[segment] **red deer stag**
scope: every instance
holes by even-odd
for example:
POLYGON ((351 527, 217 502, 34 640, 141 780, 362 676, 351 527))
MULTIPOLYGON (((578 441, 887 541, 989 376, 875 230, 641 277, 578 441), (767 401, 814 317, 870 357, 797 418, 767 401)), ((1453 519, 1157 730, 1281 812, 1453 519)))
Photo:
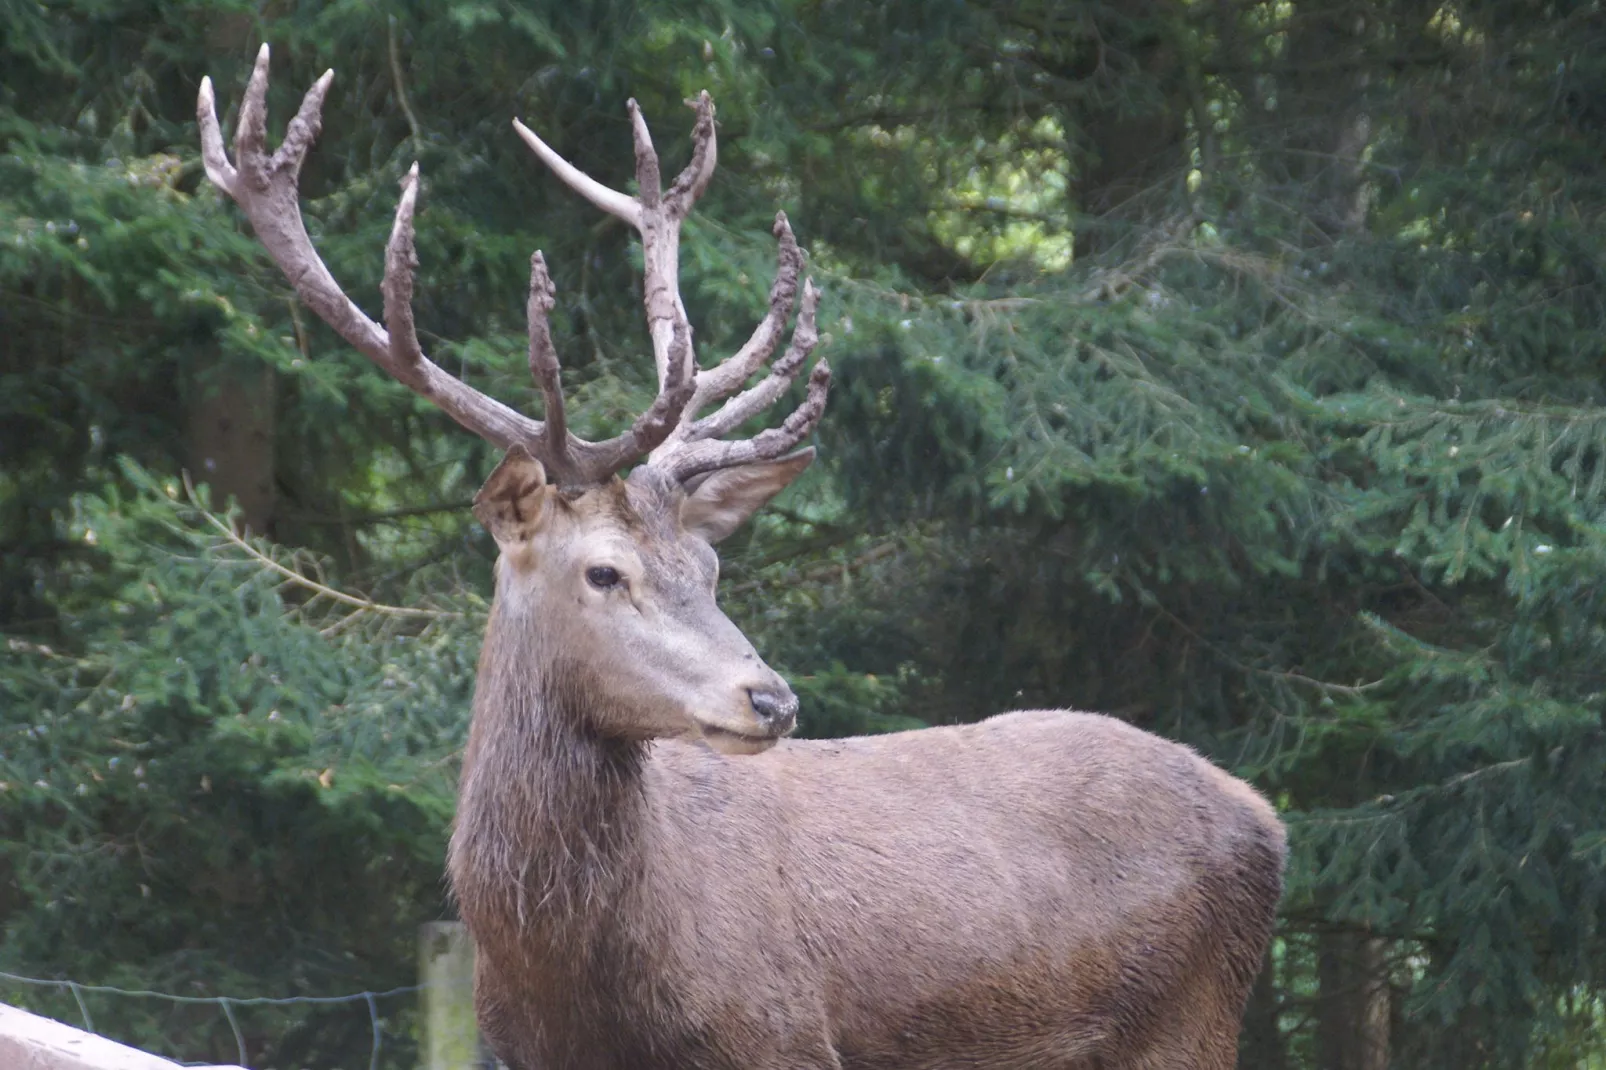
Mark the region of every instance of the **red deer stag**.
POLYGON ((691 162, 665 192, 646 124, 632 101, 638 195, 628 196, 589 179, 520 124, 517 132, 568 187, 639 231, 645 254, 645 307, 661 389, 627 432, 596 444, 569 434, 547 318, 554 292, 540 253, 533 256, 528 305, 529 365, 545 401, 544 423, 527 418, 445 373, 422 354, 411 314, 417 167, 406 175, 385 261, 383 329, 346 298, 310 243, 298 209, 297 173, 318 129, 331 71, 311 88, 277 152, 266 148, 267 48, 263 47, 241 107, 232 166, 225 153, 209 81, 202 81, 198 110, 207 175, 237 202, 303 302, 378 365, 507 453, 473 506, 501 549, 449 856, 451 884, 478 949, 476 1011, 493 1049, 515 1070, 574 1068, 1230 1068, 1243 1007, 1271 934, 1286 848, 1277 815, 1254 791, 1185 748, 1103 716, 1061 711, 1014 712, 977 724, 839 741, 786 741, 798 711, 795 695, 716 606, 717 543, 802 472, 813 452, 796 448, 821 418, 830 373, 819 360, 800 406, 781 425, 742 442, 721 439, 784 393, 815 347, 817 297, 784 216, 776 217, 780 261, 767 312, 750 340, 730 360, 700 371, 677 282, 679 229, 716 167, 714 111, 706 93, 698 100, 691 162), (769 360, 796 306, 792 343, 757 385, 746 384, 769 360))

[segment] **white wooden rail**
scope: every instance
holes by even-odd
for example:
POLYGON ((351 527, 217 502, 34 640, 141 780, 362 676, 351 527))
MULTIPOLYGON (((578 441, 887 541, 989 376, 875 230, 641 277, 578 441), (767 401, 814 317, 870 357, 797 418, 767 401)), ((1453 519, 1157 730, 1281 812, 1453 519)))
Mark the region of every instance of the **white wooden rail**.
MULTIPOLYGON (((187 1070, 176 1063, 59 1022, 0 1003, 0 1068, 7 1070, 187 1070)), ((213 1067, 200 1070, 240 1070, 236 1067, 213 1067)))
MULTIPOLYGON (((462 922, 440 922, 423 925, 419 932, 419 975, 422 1003, 420 1050, 421 1070, 482 1070, 497 1065, 480 1046, 472 999, 474 948, 462 922)), ((233 1066, 191 1068, 45 1017, 0 1003, 0 1070, 243 1070, 233 1066)))

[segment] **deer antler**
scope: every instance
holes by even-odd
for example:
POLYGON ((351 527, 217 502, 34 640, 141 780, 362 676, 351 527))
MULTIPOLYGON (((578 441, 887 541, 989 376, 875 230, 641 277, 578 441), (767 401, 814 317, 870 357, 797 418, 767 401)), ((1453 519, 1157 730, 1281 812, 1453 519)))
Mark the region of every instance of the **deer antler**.
POLYGON ((424 357, 412 332, 411 312, 406 303, 411 293, 412 234, 411 219, 417 191, 417 165, 403 178, 403 192, 386 258, 385 315, 396 336, 381 328, 345 296, 314 248, 303 224, 298 203, 298 177, 304 159, 321 126, 321 106, 334 74, 327 71, 307 93, 278 150, 269 156, 266 149, 266 98, 269 52, 262 46, 241 108, 234 148, 239 169, 228 160, 216 114, 211 80, 202 78, 197 109, 206 175, 243 208, 262 244, 293 285, 300 299, 343 337, 387 372, 440 407, 459 423, 503 448, 539 437, 540 425, 457 380, 424 357))
POLYGON ((460 424, 503 450, 519 444, 546 465, 550 479, 568 485, 595 483, 659 449, 653 461, 683 478, 716 467, 780 455, 805 438, 822 414, 828 370, 822 360, 811 377, 809 398, 780 428, 742 443, 708 442, 775 400, 798 371, 814 343, 812 286, 805 287, 804 309, 791 347, 767 380, 732 401, 707 420, 687 424, 683 417, 737 389, 767 359, 790 312, 802 259, 782 216, 776 224, 782 243, 780 272, 772 291, 770 313, 740 352, 714 373, 697 373, 691 331, 678 291, 678 228, 711 179, 716 157, 711 100, 700 96, 693 159, 665 195, 661 192, 657 157, 638 107, 630 101, 641 198, 631 198, 597 183, 556 155, 516 120, 519 132, 564 181, 598 206, 632 224, 642 235, 647 264, 645 301, 658 371, 659 395, 627 432, 603 442, 589 442, 569 434, 548 316, 556 297, 542 254, 532 255, 528 312, 530 369, 543 395, 546 421, 532 420, 450 375, 427 358, 418 342, 411 304, 417 260, 413 224, 420 175, 416 161, 405 176, 385 259, 383 329, 344 294, 312 244, 300 212, 298 183, 301 166, 321 127, 321 108, 334 74, 328 70, 308 91, 277 152, 267 154, 266 105, 270 48, 263 44, 242 102, 232 164, 225 151, 210 78, 202 78, 197 108, 206 174, 244 210, 262 244, 308 307, 379 367, 439 407, 460 424))
POLYGON ((775 402, 797 377, 817 343, 816 314, 819 292, 807 281, 791 344, 763 381, 728 401, 707 419, 695 419, 703 408, 736 392, 770 359, 796 303, 803 258, 783 212, 777 214, 773 232, 779 244, 777 274, 771 289, 769 309, 745 345, 719 366, 697 372, 691 329, 678 288, 678 251, 681 225, 710 182, 718 159, 713 107, 710 95, 704 91, 694 104, 697 114, 692 159, 666 192, 662 192, 658 157, 636 101, 628 101, 635 146, 638 197, 632 197, 607 187, 573 166, 517 119, 514 128, 534 152, 565 184, 602 210, 633 226, 642 237, 644 257, 644 301, 662 392, 672 376, 689 375, 692 390, 680 416, 648 462, 683 479, 714 469, 778 457, 802 443, 822 418, 830 377, 829 365, 822 357, 810 377, 805 401, 781 425, 746 441, 715 441, 775 402))

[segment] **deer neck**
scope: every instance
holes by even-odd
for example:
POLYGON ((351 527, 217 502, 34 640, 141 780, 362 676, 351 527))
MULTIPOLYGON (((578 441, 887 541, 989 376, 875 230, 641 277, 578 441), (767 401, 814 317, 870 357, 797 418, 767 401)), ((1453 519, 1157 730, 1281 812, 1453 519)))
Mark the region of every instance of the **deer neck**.
POLYGON ((541 638, 538 606, 525 610, 500 596, 493 607, 481 656, 470 736, 465 753, 450 863, 453 886, 464 915, 482 942, 493 933, 524 944, 544 933, 552 939, 579 940, 607 923, 622 899, 641 878, 640 846, 648 809, 642 786, 645 747, 641 744, 601 738, 588 729, 587 688, 541 638))

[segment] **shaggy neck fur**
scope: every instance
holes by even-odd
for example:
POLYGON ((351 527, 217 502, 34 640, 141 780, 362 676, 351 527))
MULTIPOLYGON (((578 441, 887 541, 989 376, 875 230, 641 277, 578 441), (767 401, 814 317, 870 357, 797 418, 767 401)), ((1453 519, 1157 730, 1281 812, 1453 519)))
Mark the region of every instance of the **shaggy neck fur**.
POLYGON ((645 754, 643 745, 597 737, 585 715, 586 687, 580 671, 539 639, 542 630, 530 616, 541 609, 500 596, 493 608, 482 652, 470 738, 465 754, 456 827, 450 848, 450 866, 456 898, 479 934, 495 933, 503 947, 524 946, 529 950, 592 937, 639 876, 639 845, 646 808, 640 782, 645 754))

